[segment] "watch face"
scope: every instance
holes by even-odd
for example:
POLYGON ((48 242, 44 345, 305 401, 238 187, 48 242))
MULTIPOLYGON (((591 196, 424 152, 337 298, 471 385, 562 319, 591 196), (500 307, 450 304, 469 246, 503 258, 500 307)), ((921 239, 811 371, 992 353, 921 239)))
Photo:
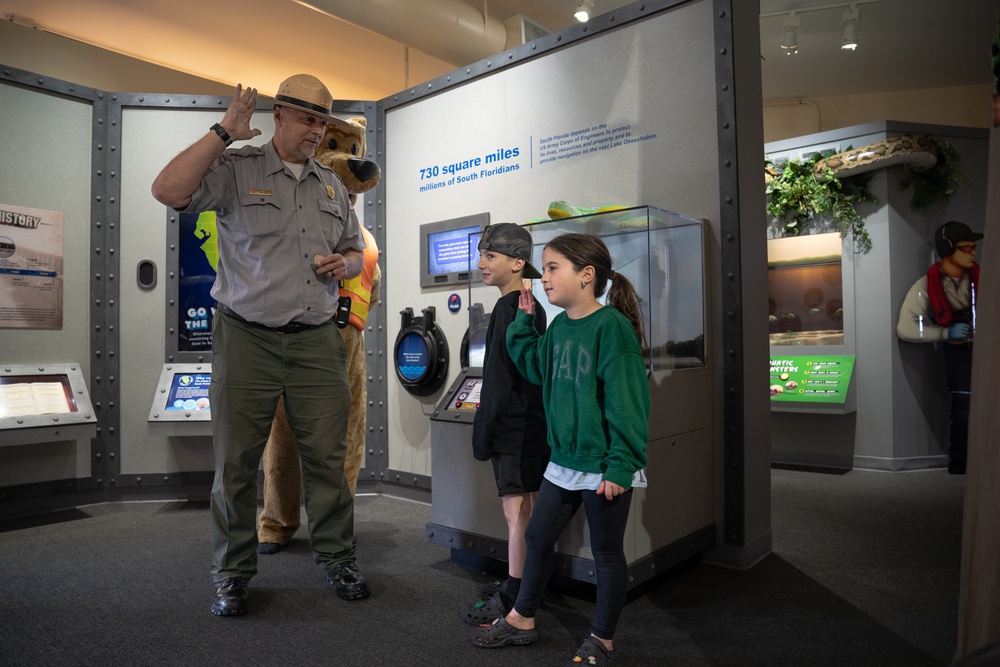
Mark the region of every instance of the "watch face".
POLYGON ((227 147, 233 142, 233 139, 229 136, 227 131, 220 124, 216 123, 211 128, 224 142, 227 147))

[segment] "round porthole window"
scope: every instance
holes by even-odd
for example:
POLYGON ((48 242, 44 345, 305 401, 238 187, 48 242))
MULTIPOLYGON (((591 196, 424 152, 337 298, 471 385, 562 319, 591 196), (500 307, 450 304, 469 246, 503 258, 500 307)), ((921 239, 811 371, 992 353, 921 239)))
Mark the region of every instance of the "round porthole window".
POLYGON ((394 354, 396 374, 402 385, 409 393, 420 396, 432 394, 444 383, 447 374, 449 353, 446 339, 434 320, 435 308, 429 307, 423 310, 423 317, 418 320, 413 319, 413 309, 407 308, 401 311, 402 320, 401 329, 396 340, 394 354))

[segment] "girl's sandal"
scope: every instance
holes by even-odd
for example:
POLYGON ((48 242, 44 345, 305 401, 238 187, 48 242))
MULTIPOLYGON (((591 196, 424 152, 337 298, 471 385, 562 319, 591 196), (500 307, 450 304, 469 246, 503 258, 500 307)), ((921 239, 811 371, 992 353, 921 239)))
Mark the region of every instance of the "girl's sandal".
POLYGON ((582 666, 591 667, 605 667, 613 664, 616 657, 615 651, 608 651, 600 641, 592 636, 588 636, 583 641, 572 660, 564 663, 564 667, 578 667, 582 666))
POLYGON ((503 588, 504 581, 498 580, 494 580, 485 584, 484 584, 481 590, 481 599, 487 599, 493 596, 495 593, 503 588))
POLYGON ((464 621, 472 625, 480 626, 493 623, 497 619, 506 615, 510 610, 506 609, 502 601, 500 592, 497 591, 488 599, 478 601, 474 603, 468 603, 463 607, 461 616, 464 621))
POLYGON ((472 643, 476 646, 484 648, 495 648, 510 645, 522 646, 535 642, 539 637, 539 631, 535 628, 525 630, 519 629, 507 623, 501 616, 496 622, 488 626, 477 628, 471 636, 472 643))

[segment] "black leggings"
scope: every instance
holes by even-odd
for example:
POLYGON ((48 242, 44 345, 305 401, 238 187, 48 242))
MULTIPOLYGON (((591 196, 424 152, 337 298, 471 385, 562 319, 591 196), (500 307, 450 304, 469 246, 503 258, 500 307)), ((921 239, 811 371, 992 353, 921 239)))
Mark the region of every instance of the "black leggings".
POLYGON ((973 353, 972 344, 952 344, 947 343, 943 344, 946 376, 951 397, 949 451, 950 459, 949 470, 953 472, 964 472, 966 467, 971 397, 971 384, 973 353))
POLYGON ((610 501, 593 491, 570 491, 562 488, 545 479, 542 483, 525 535, 527 550, 521 586, 514 608, 522 617, 533 618, 540 604, 541 597, 554 565, 554 545, 582 503, 586 514, 590 535, 591 548, 596 566, 597 603, 592 632, 598 637, 609 640, 613 639, 619 617, 624 606, 628 585, 628 574, 623 542, 632 496, 632 490, 610 501))

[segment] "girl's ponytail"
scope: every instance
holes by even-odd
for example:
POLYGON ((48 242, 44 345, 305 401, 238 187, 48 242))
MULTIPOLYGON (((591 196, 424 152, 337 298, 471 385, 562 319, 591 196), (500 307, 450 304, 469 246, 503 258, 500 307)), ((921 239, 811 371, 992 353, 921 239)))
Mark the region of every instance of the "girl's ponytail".
POLYGON ((644 355, 648 352, 644 331, 640 306, 641 300, 635 288, 629 280, 617 272, 612 271, 610 276, 611 286, 608 292, 608 304, 620 311, 630 322, 635 330, 644 355))

